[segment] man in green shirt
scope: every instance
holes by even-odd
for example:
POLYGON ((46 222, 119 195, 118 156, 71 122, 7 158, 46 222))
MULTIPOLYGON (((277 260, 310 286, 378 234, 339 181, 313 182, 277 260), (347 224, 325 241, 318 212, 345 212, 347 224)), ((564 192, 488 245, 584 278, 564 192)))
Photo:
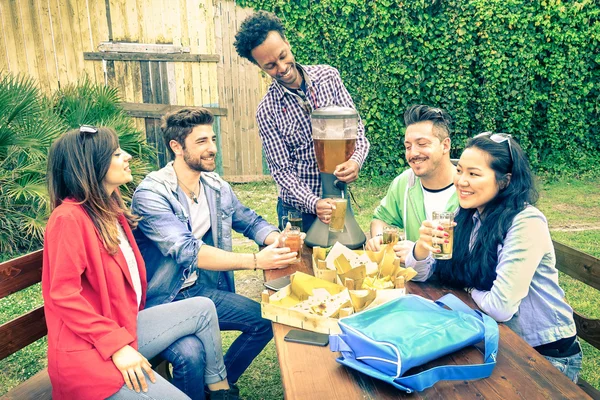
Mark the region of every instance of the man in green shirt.
POLYGON ((370 228, 371 238, 367 244, 367 249, 375 251, 381 249, 383 228, 390 225, 404 229, 406 239, 393 246, 397 256, 404 262, 405 257, 419 237, 419 228, 425 219, 431 220, 432 211, 456 211, 458 207, 458 200, 453 182, 456 170, 450 159, 451 140, 449 134, 450 116, 443 110, 423 105, 416 105, 409 108, 404 114, 406 128, 404 144, 406 152, 405 156, 410 168, 394 179, 384 197, 375 211, 370 228))

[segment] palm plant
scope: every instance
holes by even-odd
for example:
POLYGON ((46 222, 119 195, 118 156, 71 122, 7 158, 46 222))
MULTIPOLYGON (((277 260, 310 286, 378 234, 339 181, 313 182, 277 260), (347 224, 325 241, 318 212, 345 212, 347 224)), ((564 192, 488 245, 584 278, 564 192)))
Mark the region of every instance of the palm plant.
POLYGON ((65 129, 65 125, 52 111, 50 105, 32 79, 8 74, 0 74, 0 227, 0 253, 14 253, 38 248, 41 244, 49 206, 45 182, 47 152, 53 140, 65 129))
POLYGON ((87 79, 59 90, 50 98, 45 97, 32 79, 0 72, 0 254, 11 255, 34 250, 42 246, 44 229, 50 209, 46 183, 47 153, 52 143, 61 133, 84 124, 112 127, 118 133, 121 147, 134 156, 130 166, 135 180, 121 191, 125 198, 129 200, 135 186, 151 171, 156 163, 155 149, 146 143, 143 134, 136 129, 132 119, 122 110, 117 89, 91 83, 87 79))

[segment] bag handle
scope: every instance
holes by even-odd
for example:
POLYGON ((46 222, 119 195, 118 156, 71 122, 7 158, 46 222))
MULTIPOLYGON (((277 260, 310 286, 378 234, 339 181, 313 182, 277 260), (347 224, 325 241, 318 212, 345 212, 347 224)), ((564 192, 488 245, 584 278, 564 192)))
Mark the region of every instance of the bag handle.
POLYGON ((484 361, 482 364, 464 365, 452 365, 435 367, 414 375, 397 378, 393 381, 404 387, 408 387, 417 391, 422 391, 432 386, 437 382, 441 380, 471 380, 484 378, 490 376, 496 364, 496 357, 498 349, 499 332, 497 322, 487 315, 472 309, 455 296, 451 294, 447 294, 435 302, 441 307, 446 306, 457 311, 465 312, 478 318, 484 322, 484 340, 485 348, 484 361))
POLYGON ((448 293, 437 300, 435 303, 443 307, 446 306, 452 310, 459 311, 478 317, 477 312, 468 306, 462 301, 452 293, 448 293))

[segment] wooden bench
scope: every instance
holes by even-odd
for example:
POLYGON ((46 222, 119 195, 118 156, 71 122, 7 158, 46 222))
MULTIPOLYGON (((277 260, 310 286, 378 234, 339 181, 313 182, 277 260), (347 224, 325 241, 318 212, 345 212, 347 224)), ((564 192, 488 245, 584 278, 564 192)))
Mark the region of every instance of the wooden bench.
MULTIPOLYGON (((43 307, 43 305, 0 326, 0 360, 5 358, 46 335, 47 331, 43 307)), ((42 249, 29 254, 0 264, 0 299, 41 282, 42 270, 42 249)), ((49 377, 46 369, 44 369, 6 394, 3 398, 10 399, 37 399, 42 400, 51 399, 51 386, 49 377)))
MULTIPOLYGON (((556 255, 556 266, 558 270, 568 275, 574 279, 594 288, 600 291, 600 259, 579 251, 557 241, 553 241, 556 255)), ((577 328, 577 333, 579 337, 600 351, 600 320, 587 318, 574 309, 574 318, 577 328)), ((595 399, 600 399, 600 391, 581 378, 579 378, 578 385, 590 396, 595 399)), ((597 303, 600 304, 600 296, 597 296, 597 303)))
MULTIPOLYGON (((47 334, 47 330, 43 306, 39 307, 0 326, 0 360, 5 358, 43 337, 47 334)), ((43 252, 39 250, 29 254, 0 264, 0 298, 3 298, 40 282, 42 274, 43 252)), ((20 400, 32 399, 39 400, 51 399, 51 393, 52 389, 47 369, 39 372, 4 395, 1 399, 20 400)), ((166 362, 156 358, 150 361, 154 365, 158 364, 154 369, 165 378, 170 379, 170 374, 166 362)))

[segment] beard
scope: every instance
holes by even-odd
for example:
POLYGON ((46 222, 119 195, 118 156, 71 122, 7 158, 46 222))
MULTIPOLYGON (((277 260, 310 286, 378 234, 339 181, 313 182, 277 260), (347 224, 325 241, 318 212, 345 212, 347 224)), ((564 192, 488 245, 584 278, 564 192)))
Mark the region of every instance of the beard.
MULTIPOLYGON (((184 160, 188 167, 193 170, 199 172, 213 172, 216 168, 216 163, 214 158, 213 161, 202 160, 202 157, 195 158, 190 155, 185 149, 183 155, 184 160)), ((211 157, 216 157, 216 154, 212 154, 211 157)))

